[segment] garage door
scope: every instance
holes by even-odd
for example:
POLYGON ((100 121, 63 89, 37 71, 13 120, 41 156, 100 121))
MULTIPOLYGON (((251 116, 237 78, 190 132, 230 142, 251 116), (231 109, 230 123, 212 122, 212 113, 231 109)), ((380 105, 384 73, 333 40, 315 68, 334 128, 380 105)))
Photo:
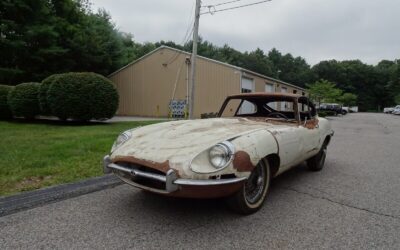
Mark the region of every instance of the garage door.
POLYGON ((242 81, 241 92, 243 93, 247 93, 254 92, 254 84, 253 79, 248 78, 244 78, 243 76, 242 81))
POLYGON ((274 92, 274 86, 275 85, 271 84, 266 83, 265 86, 265 92, 272 93, 270 92, 274 92))
MULTIPOLYGON (((266 83, 265 86, 265 92, 270 93, 276 92, 275 91, 275 89, 273 84, 266 83)), ((268 106, 271 107, 271 108, 276 110, 276 102, 271 102, 273 103, 269 103, 268 106)))
MULTIPOLYGON (((242 84, 241 88, 241 92, 244 93, 249 93, 254 92, 254 84, 253 79, 243 77, 241 83, 242 84)), ((239 113, 244 114, 250 114, 255 112, 255 110, 254 105, 248 102, 243 102, 241 107, 239 113)))
MULTIPOLYGON (((290 106, 288 102, 282 102, 281 109, 283 111, 289 111, 291 110, 290 106)), ((281 92, 284 93, 288 93, 288 89, 285 87, 281 87, 281 92)))

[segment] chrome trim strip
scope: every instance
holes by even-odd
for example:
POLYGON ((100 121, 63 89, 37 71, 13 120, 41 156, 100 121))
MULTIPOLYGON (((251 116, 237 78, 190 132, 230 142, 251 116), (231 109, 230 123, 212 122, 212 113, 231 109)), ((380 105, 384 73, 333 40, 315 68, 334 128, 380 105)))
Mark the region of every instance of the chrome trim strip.
POLYGON ((206 179, 202 180, 190 179, 178 179, 176 173, 173 169, 168 170, 165 176, 158 174, 145 172, 137 169, 128 168, 111 162, 109 155, 104 156, 104 172, 107 172, 111 170, 115 170, 129 174, 133 176, 138 176, 163 182, 166 184, 166 190, 161 190, 149 187, 136 183, 121 176, 116 175, 125 182, 136 187, 144 189, 151 191, 162 193, 170 193, 178 190, 178 185, 183 186, 187 185, 196 186, 204 186, 223 185, 236 183, 244 181, 248 178, 246 177, 242 177, 226 179, 206 179))

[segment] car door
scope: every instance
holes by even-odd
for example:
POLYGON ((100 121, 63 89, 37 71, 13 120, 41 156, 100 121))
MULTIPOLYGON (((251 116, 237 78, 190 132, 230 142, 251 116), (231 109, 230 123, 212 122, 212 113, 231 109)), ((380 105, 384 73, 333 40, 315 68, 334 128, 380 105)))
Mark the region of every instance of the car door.
POLYGON ((301 139, 300 135, 299 130, 296 126, 289 126, 285 127, 279 127, 269 131, 273 134, 276 139, 279 146, 280 167, 279 172, 280 173, 285 171, 294 165, 299 164, 299 157, 302 153, 301 154, 301 149, 299 146, 299 142, 301 139))
POLYGON ((314 155, 318 152, 320 143, 320 137, 319 122, 316 113, 315 106, 309 101, 307 97, 300 97, 299 102, 298 109, 300 121, 298 128, 300 136, 299 145, 299 151, 302 153, 301 158, 304 160, 314 155))

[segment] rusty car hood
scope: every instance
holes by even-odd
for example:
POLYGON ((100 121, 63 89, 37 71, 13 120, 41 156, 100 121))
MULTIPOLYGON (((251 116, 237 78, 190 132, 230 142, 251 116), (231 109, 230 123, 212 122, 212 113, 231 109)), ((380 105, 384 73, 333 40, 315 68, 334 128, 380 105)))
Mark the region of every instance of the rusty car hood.
POLYGON ((185 120, 166 122, 141 127, 132 131, 132 138, 127 141, 110 155, 112 159, 123 157, 130 157, 155 163, 166 163, 172 168, 177 169, 182 168, 182 165, 188 165, 191 159, 201 152, 218 143, 235 137, 247 134, 260 129, 269 129, 277 126, 281 127, 286 125, 275 125, 264 122, 254 121, 244 118, 215 118, 211 119, 185 120))

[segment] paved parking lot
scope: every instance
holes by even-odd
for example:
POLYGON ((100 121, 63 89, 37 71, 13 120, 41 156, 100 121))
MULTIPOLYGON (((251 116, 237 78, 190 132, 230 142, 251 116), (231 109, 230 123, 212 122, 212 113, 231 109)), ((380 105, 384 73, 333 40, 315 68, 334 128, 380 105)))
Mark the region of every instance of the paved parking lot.
POLYGON ((328 151, 328 155, 325 168, 319 173, 310 172, 302 165, 274 179, 266 204, 258 213, 248 216, 240 216, 230 212, 223 203, 217 200, 200 201, 165 198, 143 192, 124 185, 10 215, 0 218, 0 249, 30 248, 80 248, 141 248, 145 249, 164 248, 194 249, 203 248, 251 248, 314 249, 329 248, 352 249, 400 249, 400 116, 394 116, 381 114, 360 113, 332 118, 332 125, 336 132, 328 151))

